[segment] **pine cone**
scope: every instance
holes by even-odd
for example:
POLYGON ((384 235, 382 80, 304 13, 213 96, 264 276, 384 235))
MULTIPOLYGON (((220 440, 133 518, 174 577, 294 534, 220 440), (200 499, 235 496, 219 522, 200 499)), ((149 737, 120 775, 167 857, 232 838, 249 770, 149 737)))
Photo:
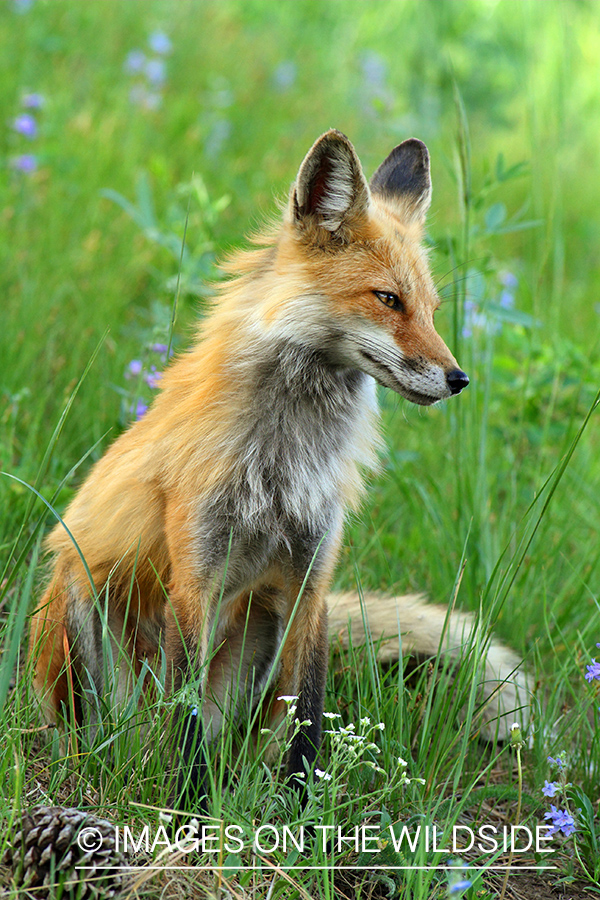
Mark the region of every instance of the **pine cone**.
POLYGON ((53 897, 58 886, 62 885, 62 897, 83 900, 100 897, 110 898, 120 891, 124 881, 123 870, 117 867, 124 865, 124 857, 116 850, 114 825, 85 811, 73 808, 39 806, 24 813, 4 856, 3 863, 12 868, 16 886, 35 889, 35 897, 53 897))

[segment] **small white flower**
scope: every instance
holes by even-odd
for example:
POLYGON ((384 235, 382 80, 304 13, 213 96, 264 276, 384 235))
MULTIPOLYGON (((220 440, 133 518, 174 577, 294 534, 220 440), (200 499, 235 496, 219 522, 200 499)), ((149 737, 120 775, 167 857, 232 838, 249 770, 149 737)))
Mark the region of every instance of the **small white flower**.
POLYGON ((299 699, 300 698, 296 695, 284 695, 277 697, 277 700, 282 700, 287 703, 290 703, 299 699))
POLYGON ((324 712, 323 715, 325 718, 330 719, 332 720, 337 718, 341 718, 341 714, 340 713, 328 712, 324 712))
POLYGON ((173 820, 173 815, 169 813, 163 811, 159 811, 159 820, 167 823, 171 823, 173 820))
POLYGON ((385 723, 381 722, 375 726, 373 726, 381 731, 384 731, 385 729, 385 723))
POLYGON ((408 764, 407 763, 402 757, 398 757, 397 760, 398 764, 403 767, 407 767, 408 764))
POLYGON ((360 724, 364 726, 372 724, 371 723, 371 721, 369 717, 364 717, 360 719, 360 724))
POLYGON ((315 770, 315 775, 319 778, 323 780, 330 781, 332 780, 332 775, 317 768, 315 770))

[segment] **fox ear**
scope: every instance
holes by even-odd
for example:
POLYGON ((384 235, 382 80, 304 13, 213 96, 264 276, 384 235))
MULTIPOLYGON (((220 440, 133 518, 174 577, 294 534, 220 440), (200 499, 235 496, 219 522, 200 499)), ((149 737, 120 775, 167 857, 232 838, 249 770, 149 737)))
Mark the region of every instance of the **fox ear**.
POLYGON ((373 194, 378 194, 394 206, 399 217, 407 224, 423 224, 431 199, 431 186, 429 153, 425 144, 417 139, 411 138, 398 145, 378 168, 371 179, 370 186, 373 194))
POLYGON ((337 130, 330 130, 320 137, 307 154, 299 170, 296 181, 292 188, 290 205, 293 219, 298 223, 313 224, 335 233, 343 225, 349 226, 366 211, 369 200, 369 188, 362 172, 361 165, 352 145, 346 136, 337 130))

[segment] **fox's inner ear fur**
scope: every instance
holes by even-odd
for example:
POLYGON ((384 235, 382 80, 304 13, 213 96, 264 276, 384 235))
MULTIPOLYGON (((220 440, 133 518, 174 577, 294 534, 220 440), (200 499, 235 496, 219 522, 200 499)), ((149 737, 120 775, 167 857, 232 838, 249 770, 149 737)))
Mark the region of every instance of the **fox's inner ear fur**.
POLYGON ((395 214, 407 224, 423 224, 431 199, 431 186, 429 153, 425 144, 417 139, 411 138, 398 145, 378 168, 371 179, 370 186, 372 192, 379 195, 394 207, 395 214))
POLYGON ((320 136, 304 159, 291 193, 291 213, 296 223, 311 226, 316 225, 330 233, 338 232, 344 226, 349 227, 365 213, 369 202, 369 188, 362 172, 361 165, 352 145, 346 136, 337 130, 331 130, 320 136))

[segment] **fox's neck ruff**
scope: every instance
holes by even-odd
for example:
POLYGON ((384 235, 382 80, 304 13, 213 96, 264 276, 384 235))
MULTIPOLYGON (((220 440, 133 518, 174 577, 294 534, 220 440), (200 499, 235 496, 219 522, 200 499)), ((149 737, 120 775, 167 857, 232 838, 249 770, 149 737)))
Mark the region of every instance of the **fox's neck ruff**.
MULTIPOLYGON (((256 328, 256 318, 251 314, 241 317, 231 331, 231 345, 221 344, 218 351, 229 382, 230 402, 221 406, 220 415, 230 421, 221 433, 227 441, 225 452, 231 460, 235 499, 235 516, 250 523, 271 516, 307 523, 312 528, 323 526, 330 518, 334 508, 339 515, 345 506, 356 506, 362 488, 362 469, 375 466, 375 448, 378 439, 375 385, 371 378, 356 369, 338 367, 330 361, 327 348, 282 334, 277 328, 263 330, 256 328)), ((215 331, 209 317, 206 342, 201 337, 195 353, 211 355, 215 331)))
POLYGON ((292 341, 284 341, 269 348, 268 356, 259 357, 252 374, 254 381, 251 392, 250 428, 244 436, 244 450, 240 461, 253 494, 267 501, 277 494, 277 505, 284 507, 286 512, 299 520, 334 502, 354 504, 361 489, 361 466, 373 466, 377 431, 375 426, 376 410, 375 385, 371 378, 358 370, 336 367, 328 361, 327 353, 292 341))

